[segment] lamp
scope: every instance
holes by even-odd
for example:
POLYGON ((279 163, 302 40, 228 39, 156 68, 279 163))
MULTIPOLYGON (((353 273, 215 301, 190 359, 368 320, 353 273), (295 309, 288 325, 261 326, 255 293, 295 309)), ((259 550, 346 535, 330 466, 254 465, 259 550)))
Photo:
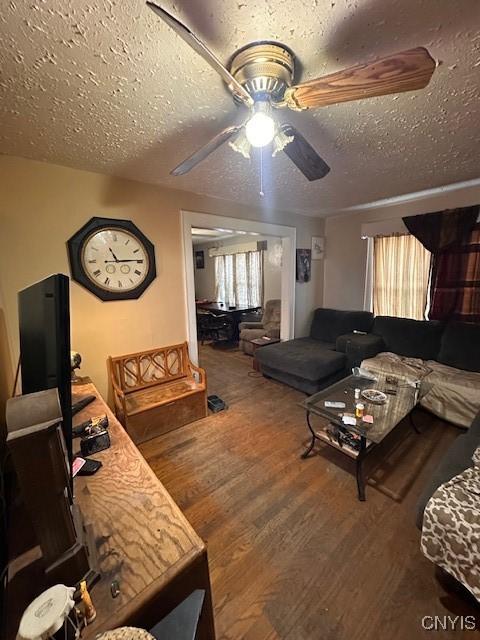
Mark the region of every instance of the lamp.
POLYGON ((271 117, 271 107, 269 102, 263 100, 255 102, 253 115, 246 123, 235 138, 228 143, 231 148, 247 159, 251 158, 250 154, 252 147, 261 148, 273 142, 273 148, 272 157, 275 157, 277 153, 283 150, 288 144, 294 140, 294 136, 289 136, 276 126, 275 120, 271 117))

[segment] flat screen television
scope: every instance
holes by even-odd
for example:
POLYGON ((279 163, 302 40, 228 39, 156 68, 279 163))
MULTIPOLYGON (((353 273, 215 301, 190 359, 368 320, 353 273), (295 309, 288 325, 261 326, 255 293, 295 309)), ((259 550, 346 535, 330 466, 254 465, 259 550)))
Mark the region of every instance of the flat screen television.
POLYGON ((55 274, 20 291, 18 295, 20 342, 20 356, 22 387, 22 393, 26 394, 53 388, 58 388, 63 418, 63 432, 71 469, 72 455, 72 423, 71 390, 69 286, 69 278, 62 274, 55 274))

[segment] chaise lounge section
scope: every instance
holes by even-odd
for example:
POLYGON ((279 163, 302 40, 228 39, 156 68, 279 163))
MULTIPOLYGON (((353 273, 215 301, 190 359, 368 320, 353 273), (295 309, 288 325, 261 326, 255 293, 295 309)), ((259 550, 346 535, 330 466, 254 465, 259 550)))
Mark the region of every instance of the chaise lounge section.
POLYGON ((372 324, 373 316, 370 312, 358 311, 343 311, 331 309, 315 309, 309 336, 266 346, 256 352, 256 356, 263 374, 286 384, 308 394, 313 394, 345 376, 347 372, 348 362, 345 351, 349 336, 354 336, 353 331, 368 332, 372 324))

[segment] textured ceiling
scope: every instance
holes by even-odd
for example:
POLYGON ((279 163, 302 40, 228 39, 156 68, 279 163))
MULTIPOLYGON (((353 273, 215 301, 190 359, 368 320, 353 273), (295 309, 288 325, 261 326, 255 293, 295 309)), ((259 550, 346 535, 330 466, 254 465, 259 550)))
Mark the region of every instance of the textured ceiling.
MULTIPOLYGON (((169 177, 169 170, 226 125, 243 117, 244 107, 236 107, 218 75, 139 0, 3 0, 0 22, 0 152, 141 180, 253 204, 259 204, 258 166, 224 146, 185 177, 169 177)), ((189 25, 224 62, 238 47, 257 39, 277 39, 292 47, 299 59, 299 78, 307 79, 376 57, 423 44, 440 63, 429 86, 422 91, 343 104, 302 113, 280 112, 279 117, 295 124, 332 167, 328 177, 310 184, 282 153, 267 163, 264 205, 316 214, 390 196, 480 177, 479 149, 480 95, 480 2, 476 0, 223 0, 163 0, 163 6, 189 25)))

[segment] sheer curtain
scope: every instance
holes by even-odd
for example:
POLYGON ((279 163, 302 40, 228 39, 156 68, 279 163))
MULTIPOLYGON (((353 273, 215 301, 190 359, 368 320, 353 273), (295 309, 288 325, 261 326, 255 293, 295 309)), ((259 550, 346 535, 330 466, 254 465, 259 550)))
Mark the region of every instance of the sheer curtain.
POLYGON ((425 318, 425 311, 427 300, 431 255, 413 235, 393 235, 374 237, 374 251, 373 308, 375 315, 385 315, 410 318, 420 320, 425 318))
POLYGON ((240 306, 261 307, 263 303, 263 260, 261 251, 215 256, 215 284, 216 300, 224 302, 228 306, 240 306))

